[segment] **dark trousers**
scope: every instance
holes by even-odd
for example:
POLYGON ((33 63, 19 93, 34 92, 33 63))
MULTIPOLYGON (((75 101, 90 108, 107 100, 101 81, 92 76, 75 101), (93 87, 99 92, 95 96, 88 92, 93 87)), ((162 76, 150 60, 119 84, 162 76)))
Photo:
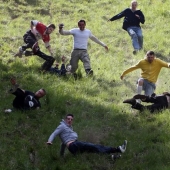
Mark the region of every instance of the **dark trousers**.
MULTIPOLYGON (((55 60, 52 56, 49 56, 42 52, 41 52, 39 47, 38 46, 38 50, 33 54, 36 55, 44 59, 45 61, 42 66, 42 69, 45 70, 49 70, 53 64, 55 60)), ((37 41, 37 40, 33 33, 32 33, 30 29, 29 31, 27 31, 25 35, 23 37, 24 41, 26 44, 22 46, 22 50, 24 51, 28 48, 31 48, 31 50, 33 46, 37 41)))
POLYGON ((103 145, 98 145, 91 143, 76 141, 72 143, 71 143, 68 148, 71 153, 75 155, 75 154, 80 152, 81 153, 85 152, 96 153, 101 153, 108 154, 112 153, 121 152, 119 148, 117 146, 117 148, 102 146, 103 145))
POLYGON ((20 88, 16 88, 18 89, 14 92, 12 94, 16 96, 14 100, 13 101, 13 107, 19 109, 23 109, 24 108, 24 104, 25 94, 20 88))
POLYGON ((139 103, 136 103, 136 104, 132 106, 132 108, 142 111, 145 109, 149 110, 152 114, 153 112, 157 111, 160 111, 166 108, 168 108, 168 104, 166 96, 161 96, 149 97, 147 96, 145 101, 144 102, 150 103, 154 103, 151 105, 145 106, 139 103))
POLYGON ((49 70, 50 73, 53 73, 59 75, 66 75, 67 69, 66 71, 65 64, 62 64, 60 69, 59 69, 55 67, 51 67, 49 70))

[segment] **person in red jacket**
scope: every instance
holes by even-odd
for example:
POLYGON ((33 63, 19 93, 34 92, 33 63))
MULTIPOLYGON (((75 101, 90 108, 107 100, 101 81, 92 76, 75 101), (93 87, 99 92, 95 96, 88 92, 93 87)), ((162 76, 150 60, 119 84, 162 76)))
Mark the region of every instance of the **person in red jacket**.
POLYGON ((53 55, 50 44, 50 34, 55 30, 55 26, 54 24, 50 24, 47 26, 40 22, 36 20, 32 20, 31 23, 31 29, 26 32, 23 37, 23 39, 25 43, 26 44, 20 47, 19 46, 19 51, 16 55, 15 53, 15 57, 17 56, 21 58, 24 53, 26 55, 24 56, 36 55, 46 60, 43 64, 42 67, 43 70, 47 70, 51 67, 54 62, 55 59, 52 57, 53 55), (42 52, 41 52, 39 47, 38 42, 41 38, 42 39, 44 43, 46 48, 47 48, 50 53, 50 56, 47 55, 42 52), (28 48, 30 48, 33 50, 31 51, 27 51, 28 48))

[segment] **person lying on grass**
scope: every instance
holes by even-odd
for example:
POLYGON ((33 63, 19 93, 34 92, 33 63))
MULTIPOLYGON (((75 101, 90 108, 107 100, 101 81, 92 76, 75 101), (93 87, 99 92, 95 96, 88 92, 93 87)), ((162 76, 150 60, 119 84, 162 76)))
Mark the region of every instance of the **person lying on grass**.
POLYGON ((160 95, 155 95, 154 93, 151 97, 149 96, 138 94, 133 97, 134 98, 128 99, 123 101, 123 103, 127 103, 132 105, 131 107, 138 110, 142 111, 144 110, 148 110, 152 113, 158 111, 158 112, 163 110, 164 109, 170 108, 170 93, 168 92, 162 92, 164 93, 160 95), (142 102, 153 103, 153 104, 145 106, 137 102, 136 100, 138 100, 139 98, 142 102))
POLYGON ((101 153, 105 154, 120 153, 124 153, 126 149, 127 144, 127 140, 125 140, 123 145, 116 147, 104 146, 87 142, 78 141, 78 135, 73 129, 72 125, 74 116, 72 115, 74 114, 68 114, 64 117, 66 118, 60 122, 60 124, 50 136, 47 143, 48 145, 52 145, 53 140, 54 140, 57 135, 59 136, 62 142, 60 150, 60 155, 63 156, 64 154, 65 148, 67 147, 70 152, 74 155, 75 155, 78 153, 88 152, 93 153, 101 153))
POLYGON ((70 73, 71 67, 71 65, 67 64, 69 65, 65 65, 65 63, 66 57, 64 56, 61 57, 62 63, 60 69, 59 67, 59 63, 56 63, 55 67, 51 67, 48 71, 53 74, 55 74, 59 76, 65 76, 66 74, 70 74, 71 72, 70 73))
POLYGON ((14 96, 15 94, 15 97, 13 101, 13 107, 16 109, 26 110, 33 109, 39 109, 41 106, 39 99, 46 95, 46 91, 44 89, 40 89, 36 92, 34 93, 30 91, 24 90, 18 87, 20 86, 17 84, 15 79, 13 77, 11 80, 12 87, 9 91, 9 93, 13 94, 14 96))

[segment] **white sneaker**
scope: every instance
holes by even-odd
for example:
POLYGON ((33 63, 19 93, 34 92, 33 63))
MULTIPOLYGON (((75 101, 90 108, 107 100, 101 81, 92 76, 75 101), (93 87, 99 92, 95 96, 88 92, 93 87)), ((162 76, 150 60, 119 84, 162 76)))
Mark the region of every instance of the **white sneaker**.
POLYGON ((141 100, 140 99, 136 99, 137 104, 138 103, 141 103, 141 100))
POLYGON ((116 155, 112 154, 111 157, 111 159, 115 161, 116 159, 121 158, 121 155, 119 154, 114 154, 116 155))
POLYGON ((13 111, 10 109, 5 109, 4 111, 5 113, 9 113, 13 111))
POLYGON ((125 140, 122 146, 119 146, 119 148, 122 154, 123 153, 126 151, 127 144, 127 140, 125 140))

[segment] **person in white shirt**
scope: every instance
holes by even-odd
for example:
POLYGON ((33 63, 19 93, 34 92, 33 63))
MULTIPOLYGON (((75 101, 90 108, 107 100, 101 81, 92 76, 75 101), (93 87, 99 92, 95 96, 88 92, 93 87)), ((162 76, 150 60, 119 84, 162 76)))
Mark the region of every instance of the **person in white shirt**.
POLYGON ((78 67, 78 61, 80 60, 83 62, 84 68, 86 72, 87 75, 93 75, 93 71, 91 68, 90 60, 89 55, 87 51, 87 47, 88 39, 89 38, 100 45, 104 47, 105 47, 106 50, 108 50, 108 48, 105 44, 100 41, 92 34, 90 30, 85 28, 86 24, 86 21, 84 20, 79 20, 78 23, 78 28, 74 28, 68 31, 63 30, 64 24, 59 24, 59 33, 62 35, 73 35, 74 39, 73 48, 73 50, 71 54, 71 61, 70 59, 71 71, 74 75, 78 67))

